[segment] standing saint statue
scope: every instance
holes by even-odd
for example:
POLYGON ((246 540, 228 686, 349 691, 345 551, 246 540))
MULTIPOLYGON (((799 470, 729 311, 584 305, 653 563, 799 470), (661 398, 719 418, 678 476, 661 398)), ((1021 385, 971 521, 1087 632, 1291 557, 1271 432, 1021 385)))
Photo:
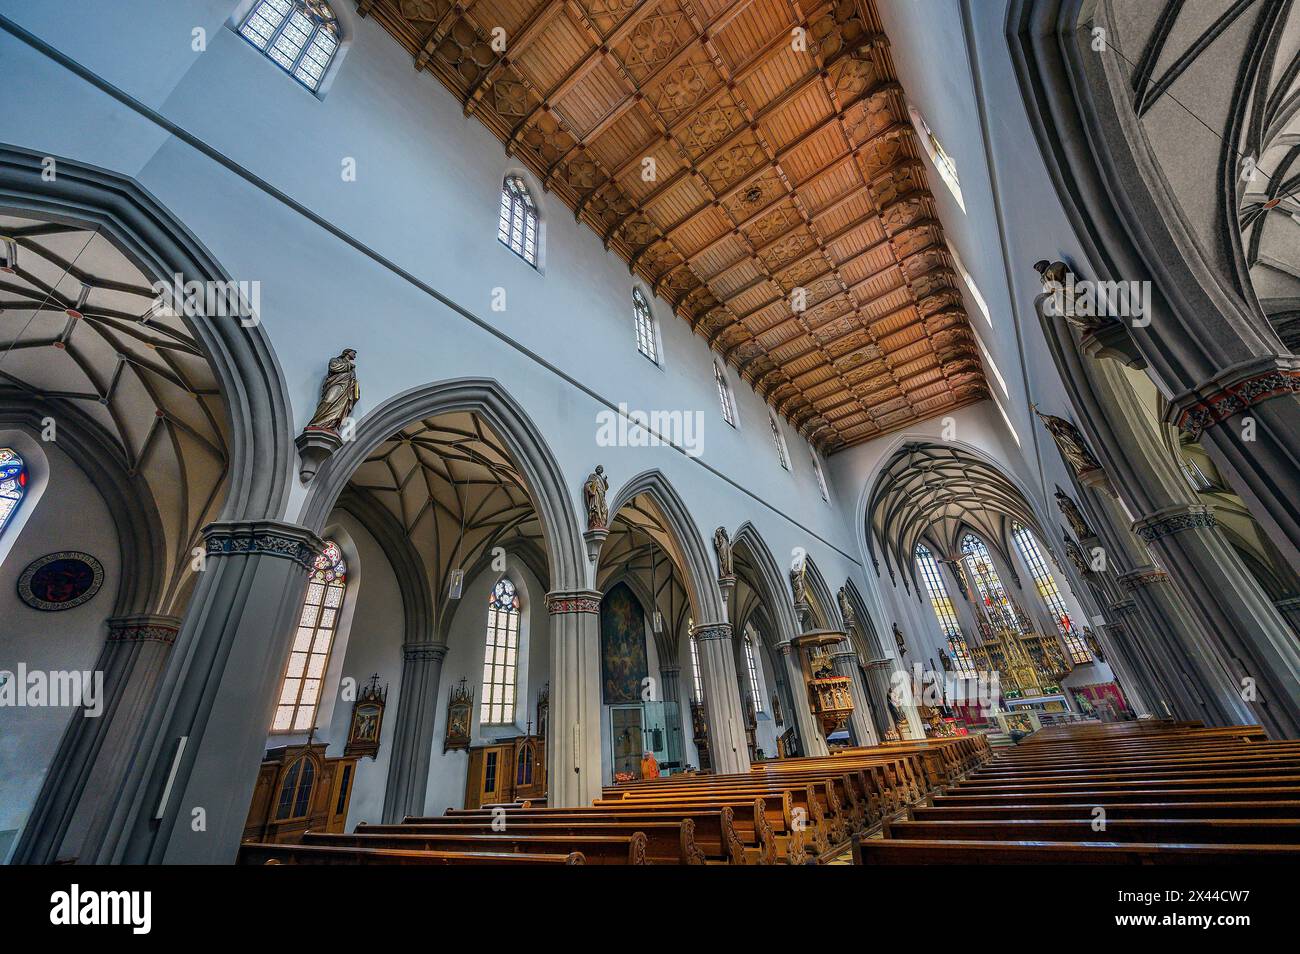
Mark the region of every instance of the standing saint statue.
POLYGON ((801 556, 796 558, 792 565, 790 572, 791 589, 794 603, 798 604, 807 602, 806 595, 806 581, 805 577, 806 565, 805 559, 801 556))
POLYGON ((901 659, 907 652, 907 648, 904 636, 898 624, 895 622, 893 625, 893 633, 899 653, 901 659))
POLYGON ((1049 430, 1059 450, 1078 475, 1093 470, 1100 470, 1102 466, 1087 446, 1082 434, 1074 424, 1062 418, 1040 412, 1035 404, 1031 403, 1031 408, 1049 430))
POLYGON ((606 495, 608 488, 608 480, 604 474, 603 465, 597 465, 594 472, 590 474, 584 483, 583 490, 587 516, 588 530, 607 529, 608 525, 608 509, 606 501, 606 495))
POLYGON ((1058 486, 1055 492, 1055 496, 1060 510, 1066 518, 1075 534, 1081 539, 1086 539, 1095 535, 1075 502, 1058 486))
POLYGON ((322 382, 319 402, 312 418, 306 426, 306 430, 322 430, 337 433, 359 399, 360 393, 355 367, 356 350, 349 348, 329 361, 328 371, 322 382))
POLYGON ((734 570, 731 541, 724 527, 720 526, 715 529, 713 540, 715 550, 717 554, 719 578, 724 579, 734 577, 734 570))
POLYGON ((856 625, 856 615, 850 601, 846 587, 841 587, 837 593, 837 597, 841 612, 842 619, 846 630, 853 630, 856 625))

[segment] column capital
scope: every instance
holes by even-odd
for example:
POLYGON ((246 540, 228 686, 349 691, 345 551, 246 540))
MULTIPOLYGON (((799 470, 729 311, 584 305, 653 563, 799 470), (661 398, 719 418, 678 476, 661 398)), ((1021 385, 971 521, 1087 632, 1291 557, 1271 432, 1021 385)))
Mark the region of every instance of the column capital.
POLYGON ((170 645, 175 641, 181 622, 180 617, 148 614, 109 617, 106 621, 109 632, 106 640, 111 643, 126 642, 157 642, 170 645))
POLYGON ((575 614, 599 614, 600 608, 601 592, 593 590, 575 590, 573 591, 553 591, 546 594, 546 602, 548 613, 552 615, 575 614))
POLYGON ((422 661, 430 660, 435 661, 442 661, 447 654, 449 647, 444 643, 424 642, 404 643, 402 649, 403 660, 422 661))
POLYGON ((274 520, 255 520, 251 521, 219 521, 208 524, 202 531, 208 556, 263 555, 292 560, 307 569, 311 569, 316 559, 324 550, 324 541, 313 531, 300 525, 274 520))
POLYGON ((660 665, 659 669, 661 676, 668 676, 680 674, 680 666, 670 665, 660 665))
POLYGON ((1130 598, 1114 602, 1109 606, 1112 610, 1120 614, 1131 613, 1135 613, 1139 610, 1136 601, 1130 598))
POLYGON ((1172 534, 1188 530, 1212 528, 1216 526, 1216 520, 1212 507, 1200 504, 1187 504, 1164 508, 1152 514, 1140 518, 1134 522, 1133 529, 1145 543, 1149 543, 1172 534))
POLYGON ((1146 566, 1119 575, 1116 580, 1127 590, 1131 592, 1141 587, 1169 582, 1169 577, 1166 572, 1155 567, 1146 566))
POLYGON ((714 639, 731 639, 733 635, 732 624, 727 622, 698 623, 692 627, 690 635, 699 641, 714 639))
POLYGON ((1197 439, 1207 429, 1272 398, 1300 393, 1300 360, 1292 356, 1273 355, 1239 364, 1226 370, 1200 385, 1174 397, 1170 402, 1165 420, 1197 439))
POLYGON ((1290 597, 1274 602, 1274 606, 1281 612, 1300 610, 1300 597, 1290 597))

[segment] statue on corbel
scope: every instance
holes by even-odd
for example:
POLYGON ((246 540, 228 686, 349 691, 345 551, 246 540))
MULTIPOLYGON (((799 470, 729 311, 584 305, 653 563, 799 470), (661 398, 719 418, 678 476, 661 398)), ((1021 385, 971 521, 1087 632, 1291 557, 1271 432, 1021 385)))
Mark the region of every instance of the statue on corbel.
POLYGON ((311 419, 295 441, 300 456, 299 475, 304 483, 310 482, 326 459, 341 447, 352 410, 361 396, 355 362, 357 355, 356 349, 346 348, 337 356, 330 359, 326 373, 322 380, 318 403, 311 419))
POLYGON ((1105 475, 1101 464, 1088 447, 1082 432, 1072 423, 1062 418, 1041 412, 1035 402, 1031 404, 1031 409, 1049 431, 1060 452, 1074 471, 1076 476, 1086 483, 1095 483, 1099 480, 1104 481, 1105 475))
POLYGON ((1082 514, 1077 504, 1058 486, 1055 491, 1055 497, 1059 508, 1077 537, 1082 540, 1088 539, 1096 536, 1082 514))
POLYGON ((608 535, 609 513, 606 499, 609 483, 604 471, 603 465, 597 465, 592 473, 588 475, 583 484, 583 497, 587 520, 587 528, 583 535, 586 541, 589 560, 594 564, 597 560, 602 546, 608 535))
POLYGON ((900 660, 905 656, 908 652, 904 636, 897 622, 893 623, 893 633, 898 651, 900 660))
POLYGON ((1118 302, 1134 313, 1123 316, 1137 320, 1134 325, 1140 327, 1150 321, 1149 283, 1129 282, 1109 283, 1120 297, 1116 301, 1102 300, 1102 289, 1098 283, 1085 283, 1083 289, 1067 264, 1061 261, 1040 260, 1033 265, 1039 276, 1043 292, 1042 311, 1047 318, 1064 318, 1069 326, 1079 330, 1084 351, 1094 358, 1110 358, 1136 369, 1145 368, 1146 364, 1124 322, 1109 310, 1118 302))

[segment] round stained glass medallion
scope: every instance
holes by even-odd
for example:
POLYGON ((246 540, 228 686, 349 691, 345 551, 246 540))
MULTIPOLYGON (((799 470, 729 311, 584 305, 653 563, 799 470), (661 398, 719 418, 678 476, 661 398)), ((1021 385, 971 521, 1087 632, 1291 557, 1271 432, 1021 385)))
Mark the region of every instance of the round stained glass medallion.
POLYGON ((19 577, 17 586, 19 597, 30 607, 44 611, 58 611, 74 608, 93 598, 100 589, 104 580, 104 570, 100 561, 86 553, 75 551, 61 551, 48 554, 32 562, 19 577))

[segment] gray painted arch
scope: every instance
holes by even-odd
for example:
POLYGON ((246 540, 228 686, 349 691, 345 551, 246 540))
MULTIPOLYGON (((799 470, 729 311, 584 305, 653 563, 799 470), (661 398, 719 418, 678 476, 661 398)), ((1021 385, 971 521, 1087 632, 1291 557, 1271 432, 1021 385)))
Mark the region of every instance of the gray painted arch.
POLYGON ((301 524, 314 530, 321 528, 355 471, 373 450, 409 423, 451 412, 472 412, 483 418, 501 439, 521 472, 543 528, 552 590, 571 591, 585 588, 587 559, 575 509, 555 457, 536 425, 500 382, 487 378, 462 378, 433 383, 394 396, 358 421, 354 437, 322 465, 311 485, 301 511, 301 524))
POLYGON ((608 507, 611 519, 634 498, 643 494, 653 501, 665 519, 670 534, 684 564, 681 568, 696 624, 724 622, 727 618, 726 610, 704 539, 682 498, 661 471, 656 469, 642 472, 628 479, 619 489, 608 507))

